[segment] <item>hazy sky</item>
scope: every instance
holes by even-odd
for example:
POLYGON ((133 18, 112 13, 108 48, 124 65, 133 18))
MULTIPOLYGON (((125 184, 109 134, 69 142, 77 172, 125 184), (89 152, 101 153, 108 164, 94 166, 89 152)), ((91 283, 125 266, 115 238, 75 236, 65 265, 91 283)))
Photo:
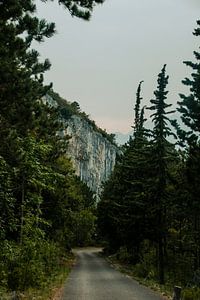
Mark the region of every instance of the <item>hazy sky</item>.
POLYGON ((115 132, 120 131, 125 133, 130 131, 133 120, 133 110, 136 91, 139 81, 144 80, 142 93, 144 104, 148 104, 157 85, 157 76, 163 65, 167 63, 167 72, 170 76, 168 88, 169 92, 168 102, 175 104, 179 98, 177 93, 185 91, 185 87, 180 83, 183 78, 190 75, 191 70, 182 63, 185 60, 193 60, 193 51, 198 49, 199 39, 191 34, 196 25, 196 20, 200 18, 200 0, 106 0, 104 4, 96 7, 90 22, 83 21, 76 18, 72 18, 67 11, 57 4, 57 0, 45 4, 37 0, 38 15, 56 23, 57 33, 53 38, 47 40, 37 48, 41 54, 42 58, 49 58, 52 64, 51 70, 45 74, 46 82, 53 82, 54 88, 64 99, 78 102, 83 110, 101 127, 109 132, 115 132))

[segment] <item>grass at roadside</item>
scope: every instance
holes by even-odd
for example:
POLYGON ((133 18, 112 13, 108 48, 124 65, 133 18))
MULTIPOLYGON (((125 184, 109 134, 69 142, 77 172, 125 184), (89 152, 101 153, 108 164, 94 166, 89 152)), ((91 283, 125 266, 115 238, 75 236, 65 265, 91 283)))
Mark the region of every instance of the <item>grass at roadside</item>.
MULTIPOLYGON (((114 268, 138 281, 139 283, 148 287, 155 291, 159 292, 163 297, 163 299, 170 300, 172 299, 173 290, 173 286, 168 283, 164 285, 162 285, 158 284, 155 280, 146 278, 141 278, 143 277, 138 276, 138 271, 137 267, 127 263, 123 263, 116 258, 116 255, 107 256, 103 254, 104 257, 114 268)), ((182 300, 200 300, 200 287, 198 286, 192 286, 188 287, 184 287, 182 290, 181 297, 182 300)))
POLYGON ((66 279, 74 263, 75 259, 73 255, 69 255, 63 259, 56 273, 48 277, 44 283, 37 289, 35 288, 31 288, 23 292, 7 292, 4 290, 0 290, 0 300, 14 300, 12 299, 21 300, 59 300, 61 295, 63 286, 66 279))
POLYGON ((139 277, 136 272, 136 271, 132 265, 130 264, 120 262, 116 257, 116 255, 113 255, 109 256, 104 256, 104 257, 114 268, 127 275, 138 281, 139 283, 148 287, 155 291, 159 292, 163 297, 165 300, 172 299, 172 296, 171 298, 173 287, 169 285, 161 285, 156 282, 153 280, 145 278, 139 277))

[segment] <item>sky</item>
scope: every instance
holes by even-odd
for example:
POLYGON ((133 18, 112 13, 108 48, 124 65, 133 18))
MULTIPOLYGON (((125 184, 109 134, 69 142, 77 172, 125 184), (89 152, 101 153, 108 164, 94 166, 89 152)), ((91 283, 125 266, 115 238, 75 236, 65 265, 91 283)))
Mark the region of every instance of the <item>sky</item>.
POLYGON ((180 92, 188 93, 181 80, 191 75, 191 69, 182 63, 186 60, 193 60, 193 51, 199 48, 199 39, 191 34, 196 26, 196 20, 199 19, 200 5, 200 0, 106 0, 103 5, 96 6, 89 22, 71 17, 68 11, 58 5, 57 1, 44 3, 40 0, 36 0, 38 16, 56 23, 57 34, 43 43, 34 45, 41 55, 41 59, 49 58, 52 64, 51 69, 45 75, 45 83, 53 82, 53 88, 64 98, 70 101, 77 101, 82 109, 95 121, 98 126, 110 133, 117 132, 125 133, 130 132, 134 116, 135 94, 140 81, 144 80, 142 89, 143 105, 149 105, 149 101, 153 98, 153 92, 157 86, 157 76, 164 64, 167 64, 167 73, 169 77, 169 83, 167 87, 169 91, 167 102, 176 105, 180 92))

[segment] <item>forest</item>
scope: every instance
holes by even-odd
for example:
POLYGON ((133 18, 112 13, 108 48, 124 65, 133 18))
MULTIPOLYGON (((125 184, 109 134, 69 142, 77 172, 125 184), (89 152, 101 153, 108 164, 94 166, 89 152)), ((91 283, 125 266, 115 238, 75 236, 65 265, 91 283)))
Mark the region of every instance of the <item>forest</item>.
MULTIPOLYGON (((199 200, 200 190, 200 70, 200 53, 194 50, 194 62, 188 61, 183 62, 192 69, 191 77, 183 79, 182 83, 188 87, 188 95, 180 94, 180 99, 177 104, 177 110, 170 110, 171 105, 167 98, 168 93, 167 88, 169 77, 166 73, 166 64, 158 75, 156 91, 147 108, 142 105, 142 98, 141 94, 143 82, 140 82, 137 90, 134 111, 133 134, 128 143, 123 146, 123 154, 119 156, 113 173, 109 180, 105 184, 101 200, 98 204, 98 223, 99 229, 106 242, 106 250, 108 254, 115 254, 118 260, 133 265, 136 275, 148 279, 152 279, 162 284, 176 284, 185 287, 200 287, 200 204, 199 200), (153 125, 151 129, 145 128, 145 113, 150 109, 150 117, 153 125), (180 117, 180 122, 173 118, 176 112, 180 117)), ((200 292, 189 291, 188 298, 183 299, 200 299, 200 292)), ((197 27, 193 33, 196 37, 200 36, 200 21, 197 21, 197 27)))
MULTIPOLYGON (((69 260, 68 256, 73 246, 83 246, 91 244, 96 231, 100 239, 104 241, 105 251, 109 254, 115 254, 118 259, 133 266, 140 277, 152 279, 161 283, 179 284, 184 287, 200 287, 200 143, 199 139, 200 121, 200 53, 194 50, 194 62, 186 61, 185 64, 191 68, 191 75, 183 80, 183 84, 188 87, 188 95, 181 94, 177 109, 181 119, 180 122, 173 118, 174 110, 170 110, 171 105, 167 98, 168 74, 165 64, 158 76, 154 97, 147 108, 142 105, 142 81, 138 86, 134 108, 135 118, 132 125, 134 132, 128 143, 122 147, 122 154, 118 157, 115 168, 108 182, 104 184, 101 199, 96 207, 95 198, 92 192, 76 175, 71 161, 66 152, 70 136, 64 139, 58 134, 63 128, 62 115, 69 116, 79 109, 76 102, 70 105, 63 104, 61 111, 46 104, 42 100, 45 95, 54 93, 51 84, 44 85, 44 73, 49 70, 51 65, 48 59, 42 62, 39 53, 31 47, 35 41, 40 43, 55 34, 55 24, 36 17, 36 6, 33 0, 1 0, 0 5, 0 132, 1 139, 0 151, 0 296, 9 291, 20 291, 43 288, 46 281, 58 274, 64 261, 69 260), (145 113, 151 110, 152 129, 145 128, 145 113)), ((104 2, 100 0, 80 0, 78 5, 73 1, 62 0, 58 1, 74 16, 88 20, 95 5, 104 2)), ((194 36, 200 37, 200 21, 197 21, 197 27, 194 31, 194 36)), ((104 136, 114 142, 114 137, 99 129, 104 136)), ((200 299, 198 288, 194 299, 200 299)))
MULTIPOLYGON (((0 1, 0 120, 0 134, 1 138, 0 149, 0 259, 0 298, 4 300, 4 293, 8 291, 23 291, 31 288, 44 289, 44 284, 54 278, 60 271, 68 257, 71 247, 75 245, 79 246, 86 245, 91 242, 95 226, 94 204, 95 200, 93 193, 88 188, 76 175, 70 159, 66 154, 69 137, 62 138, 58 133, 63 130, 62 111, 44 103, 43 98, 47 93, 52 94, 52 85, 46 86, 43 82, 45 72, 51 67, 48 59, 42 62, 39 53, 31 47, 34 42, 43 42, 46 38, 50 38, 55 32, 55 23, 48 23, 45 19, 39 20, 36 16, 36 6, 33 0, 22 1, 20 0, 0 1)), ((84 0, 79 8, 71 1, 60 1, 68 9, 71 14, 84 19, 89 19, 94 3, 99 1, 92 1, 89 6, 84 0)), ((74 108, 72 103, 68 107, 69 115, 74 108)))

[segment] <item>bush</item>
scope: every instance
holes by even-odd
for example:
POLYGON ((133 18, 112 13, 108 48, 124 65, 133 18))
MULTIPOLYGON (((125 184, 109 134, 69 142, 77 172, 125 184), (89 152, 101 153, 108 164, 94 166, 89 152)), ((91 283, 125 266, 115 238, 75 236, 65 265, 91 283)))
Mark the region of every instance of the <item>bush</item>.
POLYGON ((200 298, 200 289, 196 288, 191 288, 193 289, 187 289, 183 291, 183 300, 199 300, 200 298))
POLYGON ((15 244, 9 246, 11 251, 7 252, 5 250, 4 259, 3 273, 2 271, 4 282, 9 290, 24 290, 30 287, 37 287, 42 286, 49 274, 53 274, 59 266, 59 259, 61 255, 56 245, 50 242, 44 240, 37 243, 27 239, 22 246, 15 244))
POLYGON ((54 274, 59 266, 61 254, 61 249, 56 243, 46 240, 43 231, 34 225, 35 217, 29 216, 24 226, 24 232, 23 239, 21 243, 14 241, 10 241, 6 240, 0 241, 0 278, 1 286, 9 290, 14 291, 23 291, 31 287, 38 287, 42 286, 46 279, 49 275, 54 274))
POLYGON ((120 261, 125 263, 129 263, 131 258, 131 256, 127 249, 127 247, 123 246, 124 247, 119 247, 121 248, 117 251, 116 256, 116 258, 120 261))
POLYGON ((74 233, 74 245, 79 246, 87 246, 92 244, 93 242, 92 238, 95 232, 95 224, 96 218, 93 213, 89 210, 86 209, 79 212, 74 213, 73 217, 74 233))

